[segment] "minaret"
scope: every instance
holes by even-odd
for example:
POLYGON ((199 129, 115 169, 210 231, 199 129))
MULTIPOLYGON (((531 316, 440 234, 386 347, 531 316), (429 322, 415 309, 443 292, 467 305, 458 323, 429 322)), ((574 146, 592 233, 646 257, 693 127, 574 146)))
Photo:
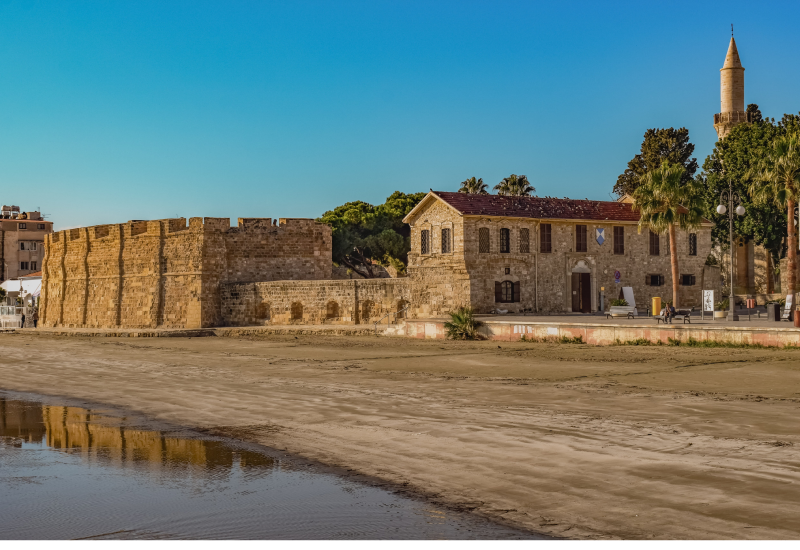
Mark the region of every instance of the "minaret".
POLYGON ((724 64, 721 70, 721 112, 714 115, 714 126, 720 140, 724 138, 734 126, 749 121, 745 108, 744 97, 744 72, 735 41, 732 35, 724 64))

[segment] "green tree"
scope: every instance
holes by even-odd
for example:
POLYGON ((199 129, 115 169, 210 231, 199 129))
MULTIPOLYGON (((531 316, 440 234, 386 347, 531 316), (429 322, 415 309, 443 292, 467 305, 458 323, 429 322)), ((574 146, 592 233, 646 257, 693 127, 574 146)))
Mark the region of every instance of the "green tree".
POLYGON ((790 135, 779 136, 763 151, 764 155, 747 175, 753 180, 749 191, 757 204, 774 204, 786 209, 787 217, 787 276, 788 292, 794 293, 796 289, 797 275, 797 235, 794 223, 794 211, 800 197, 800 134, 794 133, 790 135))
POLYGON ((527 177, 528 176, 511 174, 510 176, 505 178, 493 188, 498 192, 499 195, 514 196, 529 196, 537 191, 530 183, 527 177))
POLYGON ((704 209, 702 189, 697 181, 693 179, 684 182, 685 166, 664 162, 661 166, 649 172, 642 177, 639 185, 633 194, 633 208, 640 212, 639 233, 645 227, 659 234, 667 233, 669 238, 674 308, 679 306, 679 271, 676 236, 676 227, 686 230, 699 226, 704 209))
MULTIPOLYGON (((751 200, 750 189, 752 182, 751 173, 774 139, 785 133, 786 127, 781 123, 775 124, 774 120, 762 118, 757 105, 751 104, 747 108, 756 122, 749 124, 741 124, 733 128, 724 140, 718 141, 712 153, 703 164, 703 171, 696 178, 703 183, 706 207, 705 216, 716 224, 712 232, 713 241, 718 244, 727 245, 729 241, 728 214, 720 215, 716 211, 722 191, 728 191, 731 187, 741 198, 746 211, 744 216, 734 216, 734 230, 735 234, 765 247, 770 253, 773 262, 777 263, 786 250, 786 211, 774 203, 751 200)), ((789 126, 793 123, 792 115, 784 115, 789 126)), ((768 292, 771 288, 771 281, 768 281, 768 292)))
POLYGON ((407 194, 396 191, 383 204, 375 206, 362 201, 349 202, 323 214, 317 221, 328 224, 332 227, 333 245, 332 256, 335 263, 347 267, 365 278, 374 278, 378 276, 376 267, 380 265, 393 265, 400 273, 404 271, 408 261, 407 255, 410 249, 410 229, 401 221, 426 195, 426 193, 407 194))
POLYGON ((462 193, 473 194, 487 194, 487 185, 483 182, 482 178, 477 178, 473 177, 461 182, 461 187, 458 192, 462 193))
POLYGON ((618 178, 613 190, 620 197, 627 194, 632 196, 641 183, 641 179, 649 172, 661 166, 664 161, 684 167, 683 184, 688 183, 694 176, 698 168, 697 159, 692 157, 695 147, 689 140, 689 131, 685 128, 673 129, 675 128, 661 129, 654 128, 646 130, 641 147, 641 152, 628 162, 627 168, 618 178))

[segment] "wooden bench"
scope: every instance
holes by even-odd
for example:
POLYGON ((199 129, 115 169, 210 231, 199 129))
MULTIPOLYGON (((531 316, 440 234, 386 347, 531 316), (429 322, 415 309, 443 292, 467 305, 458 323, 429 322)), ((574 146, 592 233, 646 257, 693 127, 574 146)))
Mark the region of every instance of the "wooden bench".
MULTIPOLYGON (((691 310, 676 310, 676 313, 672 320, 680 318, 682 319, 684 324, 688 321, 691 325, 691 310)), ((660 324, 662 322, 666 322, 665 316, 659 315, 653 317, 657 320, 657 324, 660 324)))
POLYGON ((632 306, 611 306, 609 311, 605 313, 607 318, 611 317, 614 318, 620 317, 633 318, 635 314, 635 308, 632 306))

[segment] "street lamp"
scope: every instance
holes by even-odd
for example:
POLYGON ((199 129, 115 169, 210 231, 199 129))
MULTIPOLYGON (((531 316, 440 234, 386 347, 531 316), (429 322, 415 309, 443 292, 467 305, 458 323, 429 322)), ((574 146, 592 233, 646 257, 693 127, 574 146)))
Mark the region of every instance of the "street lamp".
MULTIPOLYGON (((729 218, 730 260, 730 272, 731 276, 730 281, 729 311, 727 319, 730 321, 738 321, 739 319, 735 312, 734 277, 734 257, 733 234, 733 218, 734 210, 733 206, 734 202, 741 203, 741 197, 732 190, 732 181, 729 177, 729 190, 721 192, 720 199, 720 203, 716 210, 718 214, 724 215, 727 211, 729 218), (725 205, 726 201, 728 204, 727 208, 725 205)), ((735 209, 735 213, 741 217, 746 213, 745 209, 740 203, 735 209)))

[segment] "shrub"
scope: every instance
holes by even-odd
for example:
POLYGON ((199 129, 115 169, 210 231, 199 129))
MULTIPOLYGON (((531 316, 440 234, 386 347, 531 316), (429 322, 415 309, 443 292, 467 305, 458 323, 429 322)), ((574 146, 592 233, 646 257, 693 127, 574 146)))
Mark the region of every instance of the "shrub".
POLYGON ((627 301, 623 299, 616 299, 611 301, 610 305, 615 307, 620 306, 627 306, 629 305, 627 301))
POLYGON ((729 301, 728 299, 724 299, 715 303, 715 307, 717 311, 727 311, 729 308, 729 301))
POLYGON ((563 335, 558 339, 558 343, 565 344, 580 344, 584 343, 581 336, 571 337, 563 335))
POLYGON ((459 307, 458 309, 449 313, 450 320, 444 324, 447 338, 451 339, 468 340, 476 340, 479 336, 478 327, 482 324, 474 318, 474 310, 469 307, 459 307))

